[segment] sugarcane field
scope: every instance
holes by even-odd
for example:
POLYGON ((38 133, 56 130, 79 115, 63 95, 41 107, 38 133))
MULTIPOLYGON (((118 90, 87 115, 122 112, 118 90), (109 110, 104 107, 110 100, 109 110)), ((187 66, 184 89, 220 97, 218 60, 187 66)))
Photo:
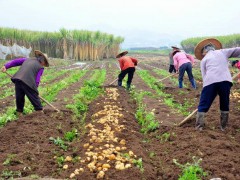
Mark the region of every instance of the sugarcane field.
POLYGON ((191 3, 187 0, 170 2, 152 0, 139 2, 135 1, 114 2, 110 0, 81 2, 74 0, 68 2, 60 0, 56 1, 36 0, 33 4, 26 0, 10 0, 0 2, 2 9, 0 27, 0 180, 35 180, 93 180, 97 179, 112 180, 240 180, 240 41, 239 24, 234 28, 228 27, 228 21, 238 19, 239 12, 238 5, 229 11, 223 2, 214 3, 207 1, 191 3), (223 8, 227 11, 222 13, 223 8))

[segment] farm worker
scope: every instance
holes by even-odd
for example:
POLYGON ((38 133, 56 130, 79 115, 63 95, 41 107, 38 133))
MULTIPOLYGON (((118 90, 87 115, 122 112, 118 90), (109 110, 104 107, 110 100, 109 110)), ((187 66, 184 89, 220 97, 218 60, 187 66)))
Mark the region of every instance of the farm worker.
POLYGON ((229 101, 230 91, 232 84, 232 79, 228 65, 228 58, 235 57, 240 57, 240 47, 226 49, 222 49, 222 44, 218 40, 213 38, 209 38, 199 42, 195 48, 194 52, 197 59, 201 60, 201 70, 203 82, 203 88, 201 94, 200 101, 198 107, 198 111, 196 119, 196 129, 202 130, 204 126, 204 115, 209 109, 216 96, 219 95, 220 99, 220 109, 221 113, 220 118, 220 127, 222 131, 226 128, 228 122, 229 114, 229 101))
POLYGON ((35 50, 35 56, 37 57, 29 58, 20 58, 12 60, 8 62, 1 68, 2 72, 6 72, 6 70, 12 67, 19 66, 21 66, 17 72, 13 76, 11 79, 14 84, 15 84, 16 106, 16 111, 18 116, 22 115, 24 109, 25 99, 25 95, 26 95, 34 107, 35 111, 42 111, 43 109, 42 105, 39 98, 38 86, 40 82, 40 80, 44 70, 44 66, 47 67, 49 66, 48 59, 47 55, 38 50, 35 50))
POLYGON ((179 88, 183 88, 183 79, 185 71, 187 72, 189 80, 190 81, 193 88, 196 89, 196 83, 193 76, 192 71, 192 65, 194 64, 194 60, 193 56, 190 55, 185 53, 186 52, 182 52, 178 49, 179 50, 175 50, 172 54, 173 54, 174 65, 176 70, 179 74, 179 79, 178 77, 179 83, 179 88))
MULTIPOLYGON (((240 71, 240 61, 238 60, 234 60, 236 61, 232 61, 232 66, 238 68, 240 71)), ((240 84, 240 74, 238 77, 238 81, 240 84)))
POLYGON ((172 72, 176 73, 176 70, 174 66, 173 54, 172 53, 177 50, 181 50, 179 48, 175 46, 171 46, 172 48, 172 50, 169 54, 169 73, 173 73, 172 72))
POLYGON ((121 72, 118 77, 118 86, 122 86, 122 81, 124 78, 127 73, 128 75, 127 86, 127 90, 131 89, 130 88, 133 77, 135 70, 135 65, 136 67, 138 62, 137 59, 127 56, 124 56, 129 52, 127 51, 125 51, 121 53, 116 56, 116 58, 120 58, 118 59, 121 70, 121 72))

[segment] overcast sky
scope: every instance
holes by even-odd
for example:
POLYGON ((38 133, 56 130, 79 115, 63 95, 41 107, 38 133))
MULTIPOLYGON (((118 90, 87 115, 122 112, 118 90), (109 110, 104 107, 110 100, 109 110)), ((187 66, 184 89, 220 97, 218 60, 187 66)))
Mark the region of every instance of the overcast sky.
POLYGON ((240 33, 240 0, 0 0, 0 26, 5 27, 11 27, 35 30, 56 31, 62 27, 69 29, 80 29, 99 30, 118 35, 123 36, 127 39, 131 36, 144 36, 147 42, 148 36, 169 34, 178 39, 182 39, 187 37, 204 36, 223 35, 236 33, 240 33))

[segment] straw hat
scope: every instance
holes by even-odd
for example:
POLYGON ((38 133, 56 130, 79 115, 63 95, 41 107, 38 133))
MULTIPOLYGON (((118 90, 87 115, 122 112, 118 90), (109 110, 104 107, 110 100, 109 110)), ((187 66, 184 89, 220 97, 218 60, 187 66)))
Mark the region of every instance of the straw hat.
POLYGON ((122 52, 115 57, 118 58, 119 58, 129 53, 127 52, 129 51, 126 51, 122 52))
POLYGON ((181 49, 179 47, 175 46, 171 46, 171 48, 176 49, 181 49))
POLYGON ((216 50, 221 49, 222 49, 222 45, 221 42, 214 38, 210 38, 203 40, 197 44, 194 50, 194 53, 197 59, 201 60, 203 59, 202 50, 206 45, 211 44, 215 47, 216 50))
POLYGON ((35 50, 34 52, 36 57, 43 56, 45 60, 46 66, 47 67, 49 67, 49 64, 47 54, 42 53, 40 50, 35 50))

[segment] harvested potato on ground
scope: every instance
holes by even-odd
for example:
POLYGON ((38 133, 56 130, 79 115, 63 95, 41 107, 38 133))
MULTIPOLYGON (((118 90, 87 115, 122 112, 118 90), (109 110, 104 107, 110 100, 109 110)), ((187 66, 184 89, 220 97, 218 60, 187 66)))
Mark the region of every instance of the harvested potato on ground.
POLYGON ((63 168, 64 169, 68 169, 68 165, 64 165, 63 168))
POLYGON ((73 173, 71 173, 70 176, 71 179, 75 177, 75 174, 73 173))
POLYGON ((103 178, 105 174, 104 171, 100 171, 97 175, 97 179, 102 179, 103 178))
POLYGON ((70 156, 66 156, 65 161, 66 162, 68 162, 72 161, 72 157, 70 156))

